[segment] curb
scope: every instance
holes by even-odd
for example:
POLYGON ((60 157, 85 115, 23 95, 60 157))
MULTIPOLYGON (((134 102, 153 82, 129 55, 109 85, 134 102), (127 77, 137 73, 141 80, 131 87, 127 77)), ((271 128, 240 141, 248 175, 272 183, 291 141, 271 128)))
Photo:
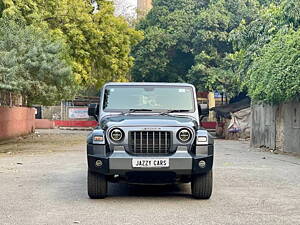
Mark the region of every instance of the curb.
POLYGON ((87 131, 91 131, 95 128, 91 127, 59 127, 60 130, 72 130, 87 131))

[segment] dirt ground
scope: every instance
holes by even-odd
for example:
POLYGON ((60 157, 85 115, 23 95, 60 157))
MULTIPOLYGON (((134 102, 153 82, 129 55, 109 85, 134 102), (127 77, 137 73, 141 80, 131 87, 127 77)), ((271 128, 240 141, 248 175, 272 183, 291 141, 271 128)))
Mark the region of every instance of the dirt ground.
POLYGON ((14 154, 30 152, 33 153, 68 151, 72 150, 75 146, 84 145, 88 131, 68 130, 50 129, 48 130, 37 130, 34 134, 22 137, 20 137, 4 141, 0 141, 0 153, 14 154))
POLYGON ((163 187, 136 186, 123 184, 109 184, 107 198, 103 200, 92 200, 87 197, 87 168, 85 139, 88 132, 82 131, 40 130, 34 135, 0 143, 0 175, 0 225, 70 225, 74 224, 93 225, 97 224, 128 225, 152 224, 165 225, 197 225, 201 224, 222 225, 259 225, 263 224, 272 225, 298 225, 300 220, 300 159, 289 155, 274 154, 248 147, 250 142, 215 140, 214 184, 213 194, 210 200, 196 200, 192 198, 190 184, 186 184, 163 187))

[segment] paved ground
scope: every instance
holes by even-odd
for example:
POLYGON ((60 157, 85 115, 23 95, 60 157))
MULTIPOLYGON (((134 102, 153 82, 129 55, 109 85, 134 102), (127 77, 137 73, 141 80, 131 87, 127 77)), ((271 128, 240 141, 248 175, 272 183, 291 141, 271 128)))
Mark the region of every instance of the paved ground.
POLYGON ((247 142, 224 141, 216 141, 216 157, 214 171, 214 191, 212 199, 205 201, 191 199, 189 185, 160 188, 130 186, 113 184, 109 186, 109 197, 104 200, 91 200, 87 197, 86 190, 85 132, 64 132, 68 135, 57 132, 44 132, 26 139, 17 140, 0 144, 0 151, 5 152, 0 154, 0 225, 20 224, 25 225, 60 224, 64 225, 73 224, 131 224, 185 224, 246 224, 281 224, 300 224, 300 159, 296 157, 275 154, 249 149, 247 142))

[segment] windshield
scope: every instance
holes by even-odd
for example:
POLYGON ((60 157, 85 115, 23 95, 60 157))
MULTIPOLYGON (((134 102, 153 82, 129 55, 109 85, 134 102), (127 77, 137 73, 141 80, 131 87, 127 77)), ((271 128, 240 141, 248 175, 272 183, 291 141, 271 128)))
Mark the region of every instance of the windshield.
POLYGON ((149 112, 149 111, 156 112, 164 112, 168 111, 177 110, 189 112, 195 112, 193 89, 191 87, 183 86, 182 87, 178 86, 172 87, 174 86, 107 86, 105 90, 104 99, 103 110, 107 112, 115 112, 119 111, 124 112, 144 112, 142 111, 149 112))

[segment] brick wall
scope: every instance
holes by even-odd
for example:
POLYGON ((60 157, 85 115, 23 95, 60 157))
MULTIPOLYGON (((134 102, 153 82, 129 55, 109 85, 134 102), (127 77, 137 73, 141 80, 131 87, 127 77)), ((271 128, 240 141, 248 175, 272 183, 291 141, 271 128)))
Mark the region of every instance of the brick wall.
POLYGON ((35 111, 33 108, 19 107, 0 107, 0 139, 6 139, 19 136, 28 134, 34 132, 35 128, 35 111))
POLYGON ((53 129, 55 128, 54 123, 54 121, 46 119, 35 119, 35 128, 38 129, 53 129))

